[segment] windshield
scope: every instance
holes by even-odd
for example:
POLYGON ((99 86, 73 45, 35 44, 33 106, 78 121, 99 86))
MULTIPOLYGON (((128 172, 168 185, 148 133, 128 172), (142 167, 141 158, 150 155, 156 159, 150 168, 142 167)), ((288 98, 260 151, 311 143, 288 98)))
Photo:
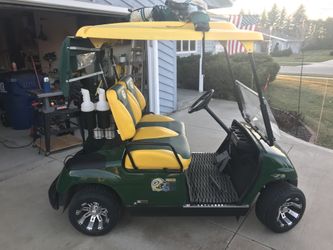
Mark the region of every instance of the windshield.
MULTIPOLYGON (((264 120, 260 106, 260 102, 257 93, 240 82, 236 80, 236 85, 240 95, 240 106, 244 119, 254 127, 262 136, 265 140, 269 140, 266 126, 265 125, 264 120)), ((276 121, 272 112, 265 98, 264 102, 266 105, 269 118, 274 137, 279 140, 280 135, 280 131, 276 121)))

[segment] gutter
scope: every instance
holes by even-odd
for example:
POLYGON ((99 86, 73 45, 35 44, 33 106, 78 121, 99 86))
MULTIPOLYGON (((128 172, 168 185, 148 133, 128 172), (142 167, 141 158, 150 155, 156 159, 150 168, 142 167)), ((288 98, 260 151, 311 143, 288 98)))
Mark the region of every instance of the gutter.
POLYGON ((78 1, 70 0, 59 0, 55 1, 51 0, 0 0, 0 4, 6 4, 7 6, 18 7, 26 6, 31 7, 48 8, 60 10, 66 10, 64 11, 73 10, 79 12, 91 13, 100 14, 106 14, 110 15, 111 14, 124 16, 130 13, 128 8, 119 7, 115 6, 98 4, 78 1))

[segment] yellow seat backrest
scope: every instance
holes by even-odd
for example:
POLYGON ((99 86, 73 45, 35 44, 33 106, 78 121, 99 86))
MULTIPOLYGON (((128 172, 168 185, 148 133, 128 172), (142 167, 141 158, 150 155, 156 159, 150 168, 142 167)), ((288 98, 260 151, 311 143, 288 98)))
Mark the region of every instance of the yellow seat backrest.
POLYGON ((116 84, 107 90, 106 96, 112 113, 119 132, 120 136, 123 141, 128 140, 133 138, 136 133, 136 120, 131 107, 129 98, 126 92, 126 88, 120 84, 116 84))
MULTIPOLYGON (((139 123, 142 117, 142 110, 138 100, 130 89, 127 87, 128 85, 125 81, 121 80, 118 83, 116 83, 125 87, 128 98, 128 102, 129 102, 133 115, 135 119, 135 124, 139 123)), ((122 78, 126 80, 127 78, 122 78)), ((137 87, 133 84, 135 87, 135 88, 137 87)), ((130 76, 129 78, 132 79, 130 76)), ((143 99, 145 102, 144 98, 143 99)))
POLYGON ((132 77, 130 76, 126 76, 122 78, 119 83, 125 86, 132 94, 135 98, 140 106, 142 112, 146 107, 146 101, 142 93, 136 86, 132 77))

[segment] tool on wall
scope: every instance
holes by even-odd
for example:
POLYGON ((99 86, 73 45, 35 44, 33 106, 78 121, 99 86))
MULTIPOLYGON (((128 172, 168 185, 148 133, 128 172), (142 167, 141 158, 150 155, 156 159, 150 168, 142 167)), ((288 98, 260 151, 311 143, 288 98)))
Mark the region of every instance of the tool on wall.
POLYGON ((36 67, 35 62, 33 58, 33 56, 29 57, 31 58, 32 66, 33 66, 34 74, 35 74, 39 89, 41 89, 41 85, 40 81, 36 67))
POLYGON ((141 86, 138 86, 141 90, 143 93, 145 79, 144 78, 144 73, 145 67, 144 69, 146 55, 145 54, 145 45, 146 43, 142 41, 133 40, 131 43, 131 54, 129 71, 131 75, 134 79, 135 83, 139 84, 141 86))
POLYGON ((51 72, 52 64, 53 62, 57 60, 57 57, 55 52, 51 52, 44 54, 43 59, 48 62, 49 72, 49 73, 51 72))
POLYGON ((113 55, 111 61, 112 59, 112 65, 114 72, 116 80, 119 81, 120 80, 120 76, 119 76, 117 68, 117 64, 116 64, 114 56, 113 55))
MULTIPOLYGON (((100 71, 101 71, 104 73, 100 76, 102 76, 102 82, 104 82, 104 85, 106 89, 109 87, 106 79, 105 76, 102 65, 101 64, 100 62, 99 65, 100 71)), ((98 88, 102 85, 100 84, 99 84, 96 90, 97 93, 98 88)))

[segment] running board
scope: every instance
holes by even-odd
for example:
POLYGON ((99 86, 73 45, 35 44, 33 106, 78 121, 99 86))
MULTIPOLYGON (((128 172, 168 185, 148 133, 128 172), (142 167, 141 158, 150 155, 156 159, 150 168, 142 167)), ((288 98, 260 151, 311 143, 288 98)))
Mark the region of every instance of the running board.
POLYGON ((158 215, 159 216, 237 216, 237 217, 245 215, 248 211, 250 207, 249 205, 239 205, 241 206, 233 205, 227 205, 217 204, 201 205, 195 205, 187 204, 182 207, 145 207, 139 206, 141 207, 127 207, 127 210, 131 213, 135 215, 146 216, 158 215))
POLYGON ((196 205, 191 204, 187 204, 182 207, 184 208, 221 208, 242 208, 247 209, 251 206, 247 205, 236 205, 220 204, 194 204, 196 205))

